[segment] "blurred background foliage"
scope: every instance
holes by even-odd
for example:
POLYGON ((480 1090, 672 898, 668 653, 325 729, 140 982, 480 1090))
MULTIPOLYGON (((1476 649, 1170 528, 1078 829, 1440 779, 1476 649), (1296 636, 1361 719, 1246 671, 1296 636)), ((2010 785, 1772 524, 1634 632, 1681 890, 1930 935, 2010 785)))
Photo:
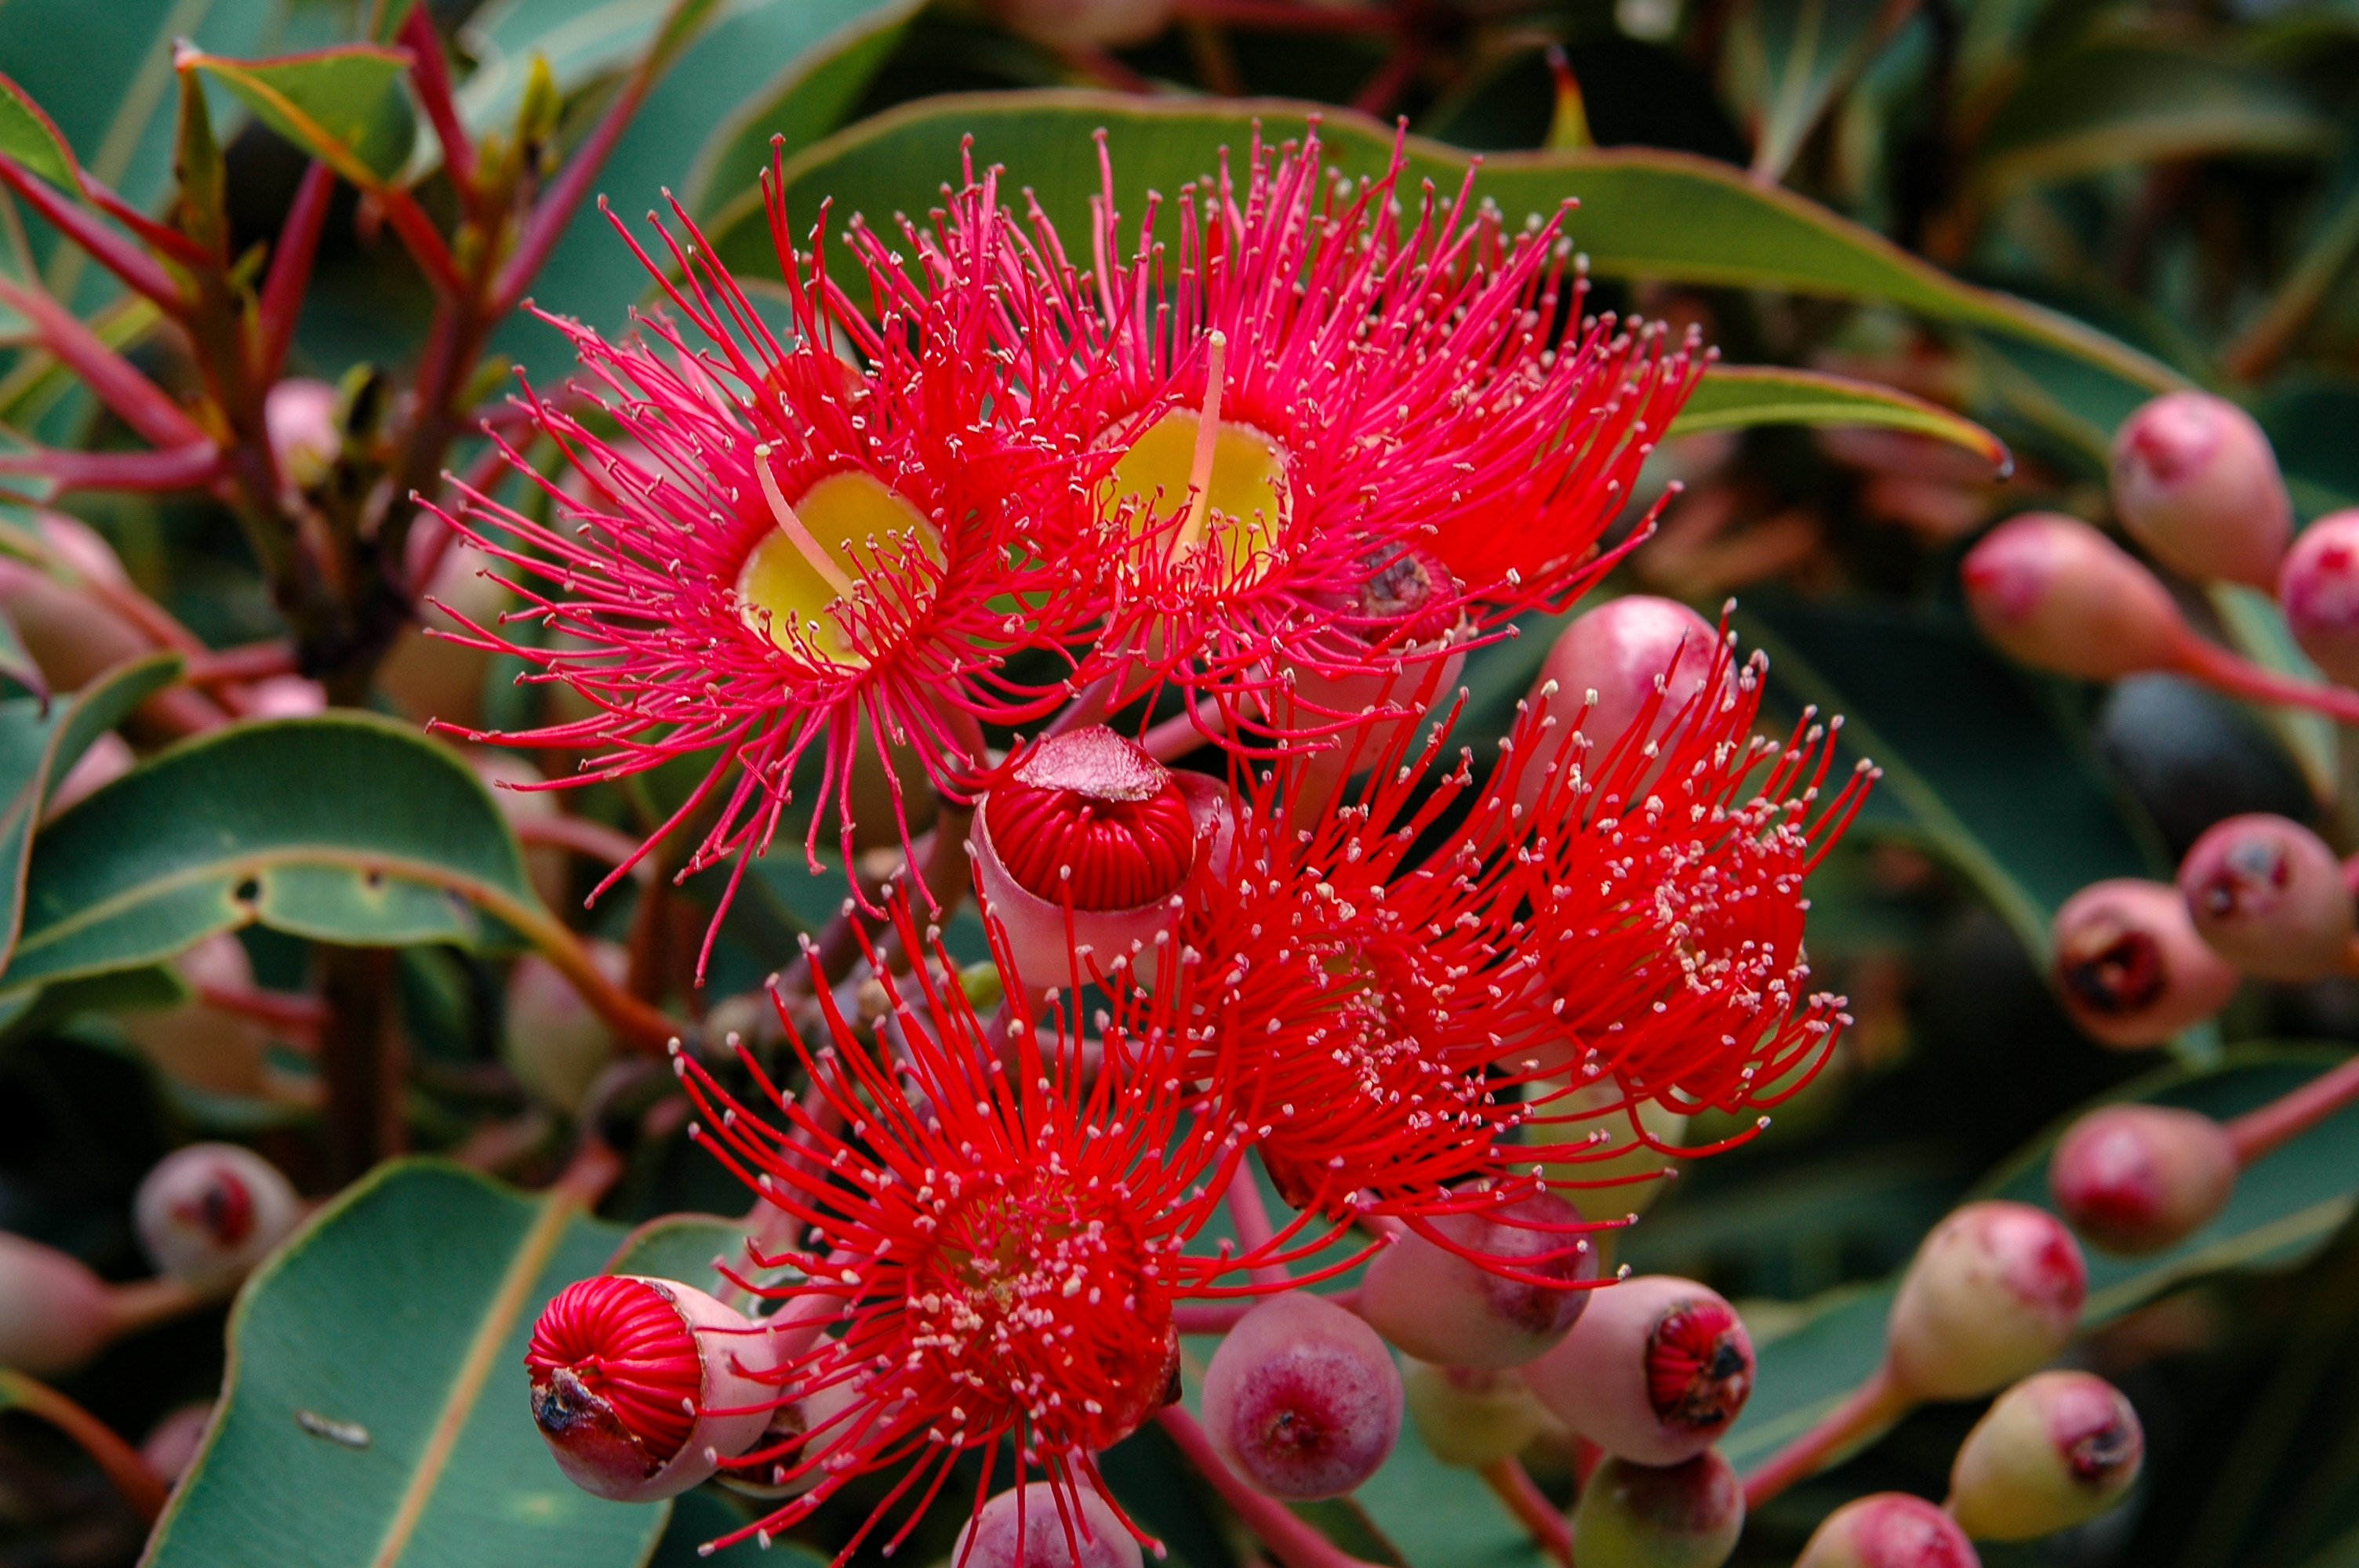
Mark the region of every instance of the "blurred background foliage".
MULTIPOLYGON (((1694 1274, 1740 1300, 1765 1355, 1751 1425, 1831 1397, 1874 1362, 1883 1281, 1952 1204, 2010 1183, 2037 1198, 2039 1141, 2093 1098, 2138 1094, 2228 1113, 2255 1102, 2288 1041, 2311 1059, 2359 1042, 2359 981, 2247 987, 2225 1016, 2155 1057, 2107 1053, 2075 1033, 2049 989, 2046 920, 2073 889, 2104 875, 2162 875, 2205 826, 2240 811, 2281 812, 2359 849, 2353 752, 2341 733, 2153 675, 2098 691, 2006 665, 1971 630, 1955 583, 1962 547, 1997 517, 2047 505, 2104 520, 2104 449, 2122 416, 2174 378, 2234 395, 2264 422, 2304 519, 2359 502, 2359 14, 2350 0, 1182 0, 1138 44, 1114 49, 1038 42, 984 0, 734 0, 704 7, 597 180, 624 216, 673 195, 720 236, 777 135, 799 179, 829 190, 832 135, 938 94, 1078 88, 1180 98, 1284 97, 1357 109, 1460 150, 1563 154, 1562 191, 1581 195, 1588 149, 1662 148, 1716 161, 1759 190, 1792 192, 1965 279, 2060 311, 2138 351, 2153 373, 1840 291, 1783 288, 1741 223, 1676 276, 1600 272, 1595 303, 1698 328, 1731 362, 1826 371, 1897 388, 1977 419, 2008 444, 2013 469, 1905 430, 1779 426, 1684 434, 1664 443, 1625 525, 1680 483, 1612 586, 1737 608, 1734 626, 1772 655, 1777 700, 1845 713, 1850 744, 1887 770, 1867 816, 1813 885, 1812 957, 1857 1017, 1830 1069, 1753 1144, 1688 1169, 1623 1247, 1635 1266, 1694 1274)), ((2318 1568, 2359 1562, 2358 1127, 2348 1115, 2281 1154, 2274 1183, 2164 1260, 2098 1275, 2082 1360, 2131 1394, 2152 1445, 2144 1483, 2120 1513, 1986 1563, 2318 1568)), ((223 1023, 148 964, 73 996, 19 994, 0 1037, 0 1227, 61 1246, 117 1278, 139 1271, 125 1215, 130 1188, 165 1148, 203 1132, 250 1141, 320 1195, 342 1172, 306 1029, 223 1023)), ((611 1070, 589 1102, 512 1050, 515 945, 484 935, 404 946, 389 962, 408 1060, 396 1141, 535 1184, 561 1164, 574 1116, 600 1117, 630 1163, 575 1250, 598 1257, 652 1216, 742 1207, 743 1194, 686 1143, 668 1075, 611 1070)), ((370 19, 347 0, 0 0, 0 67, 45 107, 85 162, 134 204, 156 210, 171 189, 172 39, 233 58, 284 54, 361 37, 370 19)), ((511 125, 544 59, 559 99, 551 146, 578 143, 628 78, 665 16, 654 0, 434 0, 471 129, 511 125)), ((750 1031, 760 1012, 744 998, 841 893, 786 852, 757 868, 703 994, 685 984, 713 888, 648 899, 629 881, 585 917, 591 935, 626 946, 636 989, 750 1031)), ((110 544, 135 584, 217 648, 285 631, 232 517, 208 501, 80 492, 60 503, 110 544)), ((418 353, 430 291, 371 199, 339 186, 289 368, 360 393, 418 353)), ((0 1420, 0 1564, 129 1563, 142 1531, 79 1455, 33 1423, 0 1420)), ((1321 1518, 1358 1552, 1436 1568, 1533 1559, 1472 1481, 1408 1454, 1365 1502, 1321 1518)), ((1782 1563, 1836 1501, 1886 1487, 1936 1496, 1973 1407, 1937 1406, 1752 1520, 1738 1562, 1782 1563)), ((562 700, 500 659, 429 643, 410 629, 379 668, 371 700, 390 715, 517 726, 562 700)), ((217 1309, 124 1342, 63 1387, 131 1433, 219 1384, 223 1317, 217 1309)), ((43 281, 160 381, 186 374, 144 309, 17 203, 0 204, 0 265, 43 281)), ((615 329, 647 292, 644 273, 596 210, 581 211, 532 287, 539 307, 615 329)), ((1150 1433, 1108 1462, 1115 1483, 1192 1568, 1233 1568, 1240 1542, 1150 1433)), ((237 251, 277 234, 307 157, 216 90, 237 251)), ((0 422, 50 445, 108 449, 127 435, 42 352, 20 346, 0 366, 0 422)), ((1471 663, 1464 738, 1480 747, 1505 729, 1549 639, 1543 623, 1471 663)), ((577 794, 566 811, 635 838, 662 822, 702 767, 577 794)), ((1019 186, 1076 178, 1088 146, 1032 130, 1020 112, 980 148, 1019 186)), ((2185 607, 2215 634, 2283 666, 2299 659, 2248 596, 2180 587, 2185 607)), ((315 959, 304 937, 253 925, 236 942, 258 988, 302 992, 315 959)), ((509 362, 549 379, 567 368, 559 335, 522 314, 495 334, 487 394, 509 362)), ((734 1505, 701 1493, 679 1504, 654 1561, 684 1563, 734 1505)), ((524 870, 555 909, 575 910, 597 868, 536 846, 524 870)), ((429 134, 399 123, 419 201, 447 222, 454 205, 429 134)), ((473 614, 502 607, 461 550, 437 587, 473 614)), ((821 1515, 815 1543, 865 1511, 858 1498, 821 1515)), ((946 1547, 954 1519, 919 1534, 919 1562, 946 1547)), ((38 656, 38 604, 9 605, 38 656)))

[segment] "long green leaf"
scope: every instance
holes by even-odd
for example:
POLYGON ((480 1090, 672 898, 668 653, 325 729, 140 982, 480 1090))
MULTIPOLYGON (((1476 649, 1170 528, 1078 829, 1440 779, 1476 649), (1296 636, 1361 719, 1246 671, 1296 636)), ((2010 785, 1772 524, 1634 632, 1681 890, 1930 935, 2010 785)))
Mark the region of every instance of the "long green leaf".
POLYGON ((1778 367, 1714 365, 1708 370, 1670 427, 1669 435, 1764 425, 1867 426, 1907 431, 1959 445, 1988 460, 2002 474, 2012 468, 2012 460, 2005 444, 1982 426, 1939 406, 1889 387, 1828 373, 1778 367))
POLYGON ((209 935, 255 922, 323 941, 375 945, 472 940, 477 928, 471 902, 538 912, 519 848, 482 784, 453 753, 400 725, 354 712, 232 726, 179 746, 78 803, 36 838, 27 878, 24 929, 0 989, 162 960, 209 935))
MULTIPOLYGON (((1595 274, 1786 290, 1840 298, 1886 301, 1935 319, 2007 333, 2093 362, 2155 389, 2181 384, 2177 373, 2128 346, 2055 311, 1956 280, 1874 233, 1795 194, 1752 185, 1738 169, 1691 155, 1628 148, 1490 155, 1476 187, 1515 220, 1580 199, 1568 231, 1595 274)), ((839 216, 860 211, 879 224, 937 206, 940 186, 958 178, 962 140, 972 133, 978 164, 1006 164, 1012 187, 1029 189, 1071 238, 1082 233, 1099 179, 1091 133, 1107 130, 1123 211, 1136 214, 1149 188, 1169 194, 1212 168, 1221 146, 1243 151, 1258 122, 1267 140, 1299 136, 1314 114, 1336 166, 1355 177, 1382 173, 1395 145, 1394 132, 1352 112, 1284 100, 1218 101, 1151 100, 1083 92, 1041 91, 931 98, 873 117, 809 149, 788 165, 788 207, 807 222, 831 197, 839 216)), ((754 276, 776 271, 757 200, 747 196, 713 221, 712 240, 721 257, 754 276)), ((1453 192, 1470 168, 1470 154, 1419 137, 1403 140, 1411 181, 1427 178, 1453 192)))
POLYGON ((239 60, 186 49, 176 55, 176 67, 218 81, 269 126, 354 184, 372 189, 384 187, 400 169, 410 149, 414 128, 401 84, 410 61, 407 50, 360 43, 269 59, 239 60))
POLYGON ((669 1508, 609 1503, 576 1488, 555 1466, 531 1419, 521 1361, 538 1309, 565 1283, 594 1273, 620 1238, 619 1228, 587 1217, 563 1195, 522 1195, 438 1162, 400 1162, 384 1166, 341 1196, 248 1283, 229 1325, 230 1369, 206 1444, 158 1525, 144 1562, 151 1568, 206 1568, 231 1563, 425 1568, 429 1565, 564 1563, 569 1568, 636 1568, 659 1535, 669 1508))
POLYGON ((62 135, 43 110, 13 81, 0 73, 0 151, 55 185, 78 193, 82 188, 79 167, 62 135))
POLYGON ((1915 0, 1759 0, 1741 10, 1729 41, 1729 59, 1751 82, 1757 105, 1754 175, 1766 180, 1781 178, 1834 96, 1867 61, 1875 48, 1915 7, 1915 0))

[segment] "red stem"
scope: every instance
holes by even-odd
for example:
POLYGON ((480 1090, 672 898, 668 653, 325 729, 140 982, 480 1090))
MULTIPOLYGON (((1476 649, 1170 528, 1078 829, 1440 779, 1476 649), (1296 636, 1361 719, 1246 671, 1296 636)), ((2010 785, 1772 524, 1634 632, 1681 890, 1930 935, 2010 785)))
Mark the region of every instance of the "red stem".
POLYGON ((192 238, 168 224, 158 222, 127 201, 85 169, 77 169, 83 191, 92 202, 125 224, 147 243, 194 268, 215 265, 220 260, 192 238))
POLYGON ((205 1006, 280 1027, 315 1032, 331 1021, 326 1004, 316 998, 294 993, 270 991, 252 987, 233 987, 199 984, 195 989, 199 999, 205 1006))
POLYGON ((63 449, 37 449, 29 452, 0 453, 0 473, 37 473, 53 480, 61 491, 103 490, 145 492, 173 492, 205 488, 228 471, 223 452, 209 440, 161 450, 138 452, 90 452, 63 449))
MULTIPOLYGON (((513 825, 517 839, 526 845, 548 845, 581 853, 609 865, 622 864, 638 853, 640 844, 617 830, 584 817, 560 816, 520 818, 513 825)), ((633 872, 643 881, 653 881, 657 871, 651 859, 639 860, 633 872)))
POLYGON ((2307 682, 2276 673, 2222 648, 2182 628, 2174 648, 2174 665, 2179 672, 2233 695, 2258 701, 2309 708, 2347 724, 2359 724, 2359 693, 2344 687, 2307 682))
POLYGON ((2359 1098, 2359 1054, 2277 1099, 2228 1121, 2224 1127, 2243 1168, 2310 1130, 2359 1098))
POLYGON ((1799 1480, 1815 1473, 1838 1454, 1894 1422, 1915 1402, 1893 1383, 1886 1367, 1880 1368, 1811 1428, 1753 1472, 1745 1481, 1745 1504, 1749 1514, 1799 1480))
POLYGON ((12 1368, 0 1368, 0 1409, 17 1408, 44 1420, 73 1440, 95 1462, 123 1497, 150 1524, 162 1513, 168 1494, 165 1484, 150 1472, 134 1448, 82 1406, 49 1386, 12 1368))
POLYGON ((413 54, 412 81, 443 150, 445 165, 462 193, 472 193, 475 169, 475 150, 457 114, 446 57, 427 6, 414 5, 400 30, 401 42, 413 54))
POLYGON ((151 299, 168 313, 178 315, 184 311, 188 302, 179 285, 150 257, 14 160, 0 154, 0 178, 49 222, 136 292, 151 299))
POLYGON ((210 442, 206 433, 162 390, 102 341, 91 329, 43 290, 0 278, 0 298, 30 319, 45 346, 75 372, 99 398, 143 437, 158 448, 179 448, 210 442))
POLYGON ((1350 107, 1378 118, 1393 106, 1402 91, 1406 89, 1424 62, 1425 51, 1419 40, 1411 37, 1403 37, 1396 45, 1388 57, 1354 94, 1350 107))
POLYGON ((308 169, 288 211, 260 294, 257 313, 259 345, 257 377, 266 385, 277 379, 295 330, 334 189, 335 176, 327 165, 314 161, 308 169))
MULTIPOLYGON (((1249 1162, 1240 1162, 1223 1197, 1238 1234, 1241 1248, 1247 1257, 1272 1251, 1276 1243, 1275 1231, 1265 1206, 1256 1175, 1249 1162)), ((1266 1263, 1251 1267, 1248 1273, 1256 1284, 1283 1286, 1291 1282, 1291 1276, 1281 1263, 1266 1263)))
POLYGON ((1520 1462, 1511 1455, 1482 1468, 1483 1478, 1549 1554, 1564 1568, 1575 1568, 1571 1530, 1565 1516, 1540 1490, 1520 1462))
POLYGON ((469 287, 443 235, 408 192, 389 186, 371 192, 398 237, 427 275, 438 293, 453 297, 466 295, 469 287))
POLYGON ((1171 1405, 1158 1413, 1156 1420, 1236 1514, 1288 1568, 1371 1568, 1346 1552, 1278 1501, 1257 1491, 1233 1472, 1212 1446, 1201 1426, 1180 1405, 1171 1405))
POLYGON ((269 640, 230 648, 190 654, 185 662, 183 679, 192 686, 209 686, 228 682, 249 681, 299 673, 299 655, 291 643, 283 640, 269 640))
POLYGON ((518 245, 499 276, 491 299, 493 312, 503 315, 515 308, 555 247, 613 149, 653 85, 654 77, 642 67, 622 91, 536 204, 518 245))

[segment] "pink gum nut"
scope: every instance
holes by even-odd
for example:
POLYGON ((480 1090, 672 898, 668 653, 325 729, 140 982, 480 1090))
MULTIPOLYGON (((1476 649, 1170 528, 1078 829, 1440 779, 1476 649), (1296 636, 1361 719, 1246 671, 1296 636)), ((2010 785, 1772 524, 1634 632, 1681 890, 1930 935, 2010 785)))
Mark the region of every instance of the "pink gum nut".
POLYGON ((1565 1341, 1522 1369, 1524 1377, 1548 1411, 1607 1453, 1641 1465, 1679 1465, 1709 1448, 1740 1414, 1753 1386, 1756 1360, 1748 1333, 1727 1302, 1705 1285, 1671 1276, 1641 1276, 1598 1290, 1565 1341))
POLYGON ((1731 1464, 1715 1450, 1707 1449, 1688 1461, 1664 1467, 1637 1465, 1618 1457, 1607 1457, 1584 1480, 1571 1520, 1576 1563, 1643 1564, 1645 1568, 1718 1568, 1734 1552, 1745 1519, 1745 1493, 1731 1464))
MULTIPOLYGON (((1607 602, 1574 619, 1553 644, 1536 680, 1531 700, 1540 701, 1550 681, 1556 683, 1549 710, 1567 719, 1581 712, 1592 691, 1597 697, 1580 719, 1580 730, 1591 743, 1586 766, 1595 769, 1634 724, 1660 681, 1666 689, 1651 728, 1658 735, 1702 688, 1719 652, 1720 633, 1694 611, 1670 599, 1632 594, 1607 602)), ((1517 785, 1520 803, 1528 807, 1544 788, 1546 759, 1529 764, 1517 785)))
POLYGON ((536 1324, 527 1356, 533 1415, 560 1468, 582 1489, 616 1501, 649 1501, 675 1496, 713 1476, 721 1461, 745 1451, 762 1435, 778 1401, 777 1388, 758 1378, 775 1362, 767 1334, 734 1309, 695 1288, 670 1280, 601 1275, 569 1286, 551 1301, 536 1324))
POLYGON ((1530 1277, 1515 1280, 1406 1228, 1370 1263, 1362 1289, 1360 1314, 1390 1343, 1420 1360, 1453 1367, 1496 1369, 1524 1365, 1558 1345, 1582 1313, 1599 1268, 1596 1247, 1576 1230, 1530 1227, 1579 1227, 1579 1213, 1556 1195, 1542 1193, 1492 1211, 1437 1215, 1429 1223, 1459 1248, 1530 1277), (1536 1279, 1562 1279, 1566 1286, 1554 1288, 1532 1282, 1536 1279))
POLYGON ((1995 1200, 1968 1204, 1941 1221, 1920 1247, 1902 1281, 1888 1323, 1887 1371, 1897 1391, 1914 1400, 1969 1399, 1991 1392, 2046 1364, 2070 1343, 2087 1289, 2083 1254, 2062 1221, 2043 1210, 2020 1203, 1995 1200))
POLYGON ((1015 968, 1036 989, 1082 983, 1126 964, 1144 985, 1154 983, 1162 947, 1181 914, 1181 891, 1199 865, 1224 863, 1225 787, 1205 775, 1169 771, 1133 742, 1101 725, 1043 740, 984 798, 970 841, 979 893, 989 913, 1003 924, 1015 968))
POLYGON ((1960 1527, 1974 1539, 2010 1541, 2036 1539, 2096 1518, 2117 1505, 2137 1479, 2144 1454, 2142 1425, 2130 1401, 2104 1379, 2082 1371, 2043 1372, 2021 1381, 2000 1397, 1969 1434, 1954 1460, 1948 1509, 1960 1527))
POLYGON ((2295 982, 2312 980, 2342 971, 2351 958, 2354 932, 2354 902, 2339 860, 2316 834, 2288 819, 2262 813, 2230 817, 2208 829, 2190 849, 2180 865, 2178 881, 2197 932, 2224 960, 2244 973, 2263 979, 2295 982))
POLYGON ((2051 1157, 2048 1183, 2059 1207, 2078 1233, 2109 1253, 2135 1255, 2161 1250, 2185 1238, 2219 1213, 2234 1191, 2241 1167, 2233 1139, 2217 1121, 2197 1112, 2158 1106, 2126 1104, 2102 1108, 2078 1119, 2060 1139, 2051 1157))
POLYGON ((92 1270, 70 1254, 15 1235, 0 1231, 0 1363, 46 1379, 72 1372, 92 1360, 110 1340, 116 1326, 111 1290, 92 1270))
POLYGON ((1942 1510, 1928 1501, 1908 1494, 1886 1493, 1861 1498, 1831 1513, 1811 1537, 1792 1568, 1979 1568, 1980 1560, 1964 1531, 1942 1510))
POLYGON ((2083 888, 2062 905, 2052 923, 2059 993, 2078 1027, 2100 1043, 2119 1050, 2159 1045, 2189 1025, 2216 1013, 2233 998, 2242 976, 2199 936, 2183 895, 2171 884, 2132 879, 2112 879, 2083 888))
POLYGON ((2318 519, 2301 533, 2283 563, 2277 584, 2277 595, 2297 643, 2331 679, 2346 686, 2359 685, 2359 509, 2339 511, 2318 519))
POLYGON ((996 1495, 980 1509, 958 1536, 948 1559, 954 1568, 1141 1568, 1143 1559, 1139 1544, 1105 1500, 1086 1481, 1070 1487, 1060 1502, 1056 1486, 1042 1480, 996 1495))
POLYGON ((288 1180, 274 1166, 245 1148, 230 1144, 199 1142, 174 1152, 150 1170, 140 1184, 134 1202, 135 1223, 143 1250, 158 1271, 205 1293, 224 1292, 233 1288, 292 1231, 301 1216, 301 1203, 288 1180))
POLYGON ((342 435, 335 419, 337 388, 321 380, 288 377, 271 387, 265 399, 265 427, 280 475, 299 487, 309 488, 323 479, 342 447, 342 435))
POLYGON ((2274 586, 2292 530, 2292 511, 2281 473, 2266 435, 2245 411, 2217 396, 2192 391, 2168 394, 2143 406, 2118 431, 2113 448, 2112 488, 2115 508, 2127 530, 2158 559, 2188 579, 2237 580, 2267 590, 2274 586))
POLYGON ((1343 1496, 1355 1489, 1381 1466, 1397 1442, 1404 1405, 1404 1385, 1390 1351, 1372 1328, 1348 1311, 1304 1292, 1277 1295, 1255 1307, 1221 1340, 1202 1380, 1202 1422, 1221 1455, 1259 1490, 1282 1499, 1312 1500, 1343 1496))
POLYGON ((2140 671, 2177 667, 2182 643, 2191 635, 2169 591, 2154 575, 2091 524, 2060 513, 2023 514, 1996 527, 1967 553, 1960 568, 1969 606, 1983 632, 2002 650, 2023 664, 2087 679, 2110 681, 2140 671))

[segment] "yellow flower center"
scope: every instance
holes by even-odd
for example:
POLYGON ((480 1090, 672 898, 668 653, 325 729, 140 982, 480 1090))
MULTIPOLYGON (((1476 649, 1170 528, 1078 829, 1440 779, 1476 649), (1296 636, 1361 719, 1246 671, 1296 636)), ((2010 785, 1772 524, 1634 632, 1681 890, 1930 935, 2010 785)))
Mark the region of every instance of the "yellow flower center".
POLYGON ((1276 439, 1247 424, 1221 418, 1226 340, 1217 331, 1210 338, 1208 386, 1201 409, 1176 409, 1160 416, 1130 443, 1101 495, 1102 514, 1112 521, 1128 508, 1134 537, 1156 528, 1169 529, 1169 554, 1175 561, 1211 544, 1236 587, 1260 577, 1267 556, 1282 540, 1292 502, 1284 450, 1276 439))
POLYGON ((847 470, 822 477, 790 505, 777 486, 765 448, 756 451, 757 478, 777 526, 756 544, 741 569, 736 585, 740 613, 747 626, 792 654, 819 655, 856 668, 866 666, 881 618, 896 624, 921 607, 924 599, 908 591, 923 585, 901 565, 919 553, 939 568, 947 564, 939 530, 908 501, 865 471, 847 470))

